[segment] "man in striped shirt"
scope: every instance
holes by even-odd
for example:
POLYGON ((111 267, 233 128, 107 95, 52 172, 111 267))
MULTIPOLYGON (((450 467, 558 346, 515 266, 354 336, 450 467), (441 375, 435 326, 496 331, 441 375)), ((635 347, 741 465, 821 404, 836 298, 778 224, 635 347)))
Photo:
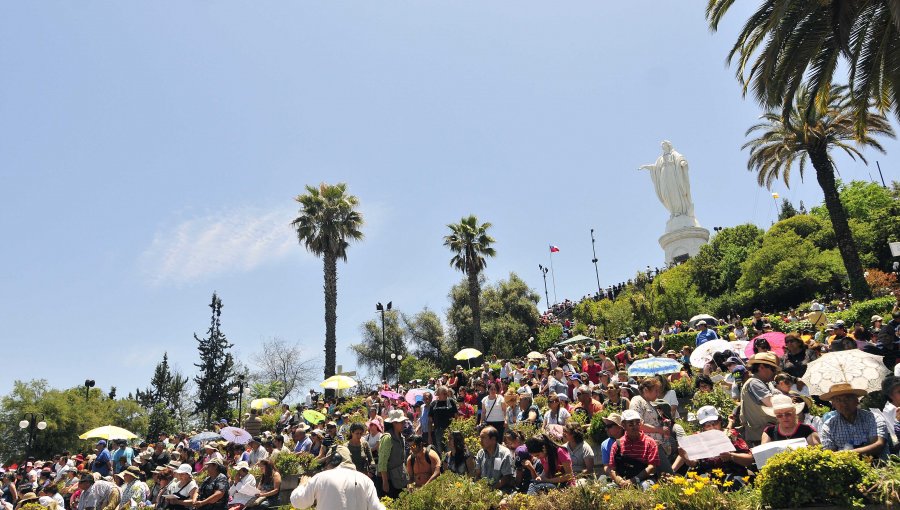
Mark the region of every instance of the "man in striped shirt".
POLYGON ((609 465, 610 474, 613 481, 621 487, 636 486, 648 486, 653 483, 652 479, 655 473, 656 468, 660 465, 660 461, 657 443, 641 431, 642 420, 640 414, 633 410, 625 410, 621 416, 621 422, 626 434, 621 439, 613 443, 610 454, 609 465))

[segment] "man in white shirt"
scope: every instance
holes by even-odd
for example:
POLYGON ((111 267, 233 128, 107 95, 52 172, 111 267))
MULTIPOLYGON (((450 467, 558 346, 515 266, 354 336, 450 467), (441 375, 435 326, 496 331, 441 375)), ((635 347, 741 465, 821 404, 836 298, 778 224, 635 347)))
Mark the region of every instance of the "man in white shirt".
POLYGON ((369 477, 355 469, 349 449, 345 445, 334 446, 327 456, 326 469, 311 478, 302 477, 297 488, 292 493, 290 498, 293 508, 303 509, 315 506, 322 509, 373 510, 385 510, 377 495, 374 483, 369 477))
POLYGON ((248 464, 251 466, 256 466, 260 460, 267 459, 269 455, 265 448, 261 444, 261 439, 255 435, 249 442, 250 451, 248 464))
POLYGON ((252 490, 256 487, 256 480, 250 472, 250 465, 245 461, 240 461, 235 464, 236 474, 236 483, 232 483, 229 488, 229 495, 231 499, 229 507, 236 505, 246 506, 251 501, 255 499, 259 491, 252 490))

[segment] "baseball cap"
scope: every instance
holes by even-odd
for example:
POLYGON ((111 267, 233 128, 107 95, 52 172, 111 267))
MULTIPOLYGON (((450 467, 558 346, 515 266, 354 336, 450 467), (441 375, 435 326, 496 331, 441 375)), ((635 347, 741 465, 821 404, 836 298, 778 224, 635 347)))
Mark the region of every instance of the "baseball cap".
POLYGON ((641 418, 640 414, 633 410, 629 409, 623 412, 621 416, 621 421, 625 421, 640 420, 641 418))
POLYGON ((190 465, 185 463, 186 464, 182 464, 174 471, 177 473, 191 474, 193 473, 193 469, 190 465))
POLYGON ((102 439, 95 444, 98 446, 107 446, 107 444, 106 440, 102 440, 102 439))
POLYGON ((720 418, 717 409, 713 406, 708 405, 700 408, 697 412, 697 419, 700 425, 702 425, 706 423, 720 418))

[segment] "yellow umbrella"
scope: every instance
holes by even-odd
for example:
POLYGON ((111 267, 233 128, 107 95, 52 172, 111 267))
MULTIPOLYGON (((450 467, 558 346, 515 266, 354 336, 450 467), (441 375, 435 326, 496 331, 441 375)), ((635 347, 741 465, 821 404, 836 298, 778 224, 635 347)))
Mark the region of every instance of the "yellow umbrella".
POLYGON ((458 360, 467 360, 481 356, 482 354, 481 352, 473 348, 465 348, 460 351, 454 355, 454 358, 458 360))
POLYGON ((469 360, 476 358, 482 355, 481 352, 473 348, 465 348, 460 351, 454 355, 454 358, 458 360, 467 360, 470 369, 471 368, 471 364, 469 360))
POLYGON ((275 406, 279 403, 276 399, 272 398, 261 398, 259 399, 255 399, 251 401, 250 406, 251 409, 262 410, 271 407, 275 406))
POLYGON ((341 390, 350 388, 356 386, 358 383, 350 377, 342 375, 335 375, 320 383, 320 386, 326 389, 341 390))
POLYGON ((80 439, 99 438, 108 440, 115 439, 133 439, 138 437, 131 432, 125 429, 111 425, 107 425, 93 429, 79 436, 80 439))

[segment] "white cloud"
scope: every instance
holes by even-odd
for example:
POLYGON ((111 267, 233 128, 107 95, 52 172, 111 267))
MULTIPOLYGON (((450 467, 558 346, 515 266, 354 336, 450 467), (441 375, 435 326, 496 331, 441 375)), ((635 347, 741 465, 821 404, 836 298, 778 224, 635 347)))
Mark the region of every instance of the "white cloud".
POLYGON ((187 220, 171 228, 157 232, 151 246, 141 255, 141 268, 153 285, 170 283, 181 284, 202 280, 211 276, 236 272, 246 272, 294 253, 304 252, 297 242, 295 234, 290 225, 297 211, 289 206, 275 209, 246 208, 187 220))

